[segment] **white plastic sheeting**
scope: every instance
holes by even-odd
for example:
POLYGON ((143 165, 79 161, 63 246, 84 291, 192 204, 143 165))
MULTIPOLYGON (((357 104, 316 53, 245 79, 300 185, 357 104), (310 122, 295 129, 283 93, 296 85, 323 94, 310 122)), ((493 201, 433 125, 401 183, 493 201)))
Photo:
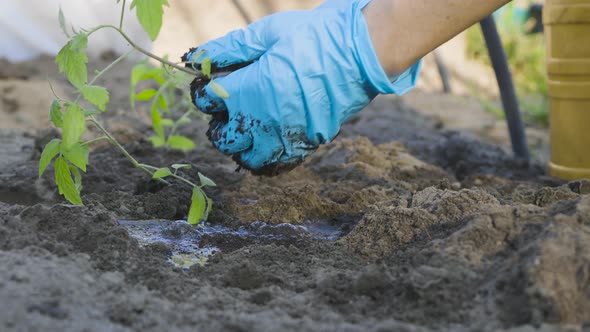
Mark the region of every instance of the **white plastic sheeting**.
MULTIPOLYGON (((110 24, 118 26, 120 18, 120 5, 114 0, 0 0, 0 58, 5 58, 11 61, 22 61, 29 60, 43 54, 55 55, 67 41, 58 23, 58 13, 61 5, 69 32, 73 26, 77 30, 81 28, 89 29, 102 24, 110 24)), ((112 50, 118 53, 122 53, 129 49, 129 45, 114 31, 100 31, 92 35, 88 51, 91 56, 97 56, 106 51, 112 50)), ((140 27, 134 12, 127 11, 123 29, 132 39, 143 47, 150 48, 151 44, 147 35, 140 27)))

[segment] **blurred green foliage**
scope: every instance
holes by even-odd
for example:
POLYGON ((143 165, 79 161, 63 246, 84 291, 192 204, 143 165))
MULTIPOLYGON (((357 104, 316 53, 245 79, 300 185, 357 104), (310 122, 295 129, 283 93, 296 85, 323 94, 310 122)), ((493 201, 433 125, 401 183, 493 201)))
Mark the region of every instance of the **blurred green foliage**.
MULTIPOLYGON (((527 120, 539 124, 548 125, 549 102, 547 96, 547 78, 545 66, 545 52, 544 35, 540 34, 529 35, 525 33, 526 17, 521 10, 511 3, 495 14, 498 27, 515 83, 521 107, 527 120)), ((475 25, 468 30, 466 36, 466 51, 469 58, 491 65, 483 36, 479 26, 475 25)))

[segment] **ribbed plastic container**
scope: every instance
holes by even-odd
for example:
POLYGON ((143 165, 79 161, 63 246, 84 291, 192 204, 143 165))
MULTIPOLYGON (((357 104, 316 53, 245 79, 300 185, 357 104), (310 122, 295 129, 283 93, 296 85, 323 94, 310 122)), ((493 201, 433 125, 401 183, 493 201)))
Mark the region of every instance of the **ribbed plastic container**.
POLYGON ((590 178, 590 0, 546 0, 543 17, 545 26, 547 53, 548 87, 551 106, 550 117, 551 131, 551 161, 549 166, 551 175, 562 179, 573 180, 584 178, 590 178))

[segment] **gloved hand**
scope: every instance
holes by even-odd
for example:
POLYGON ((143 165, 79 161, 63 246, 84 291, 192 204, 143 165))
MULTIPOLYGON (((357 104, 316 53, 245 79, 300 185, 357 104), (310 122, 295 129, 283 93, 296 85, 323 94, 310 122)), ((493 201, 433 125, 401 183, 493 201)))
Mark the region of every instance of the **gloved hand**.
POLYGON ((213 68, 219 71, 244 66, 228 75, 214 79, 231 95, 228 99, 221 99, 201 78, 195 81, 192 88, 195 104, 203 111, 213 115, 208 134, 209 138, 220 151, 233 157, 238 164, 258 175, 277 175, 280 171, 295 167, 322 144, 330 142, 338 134, 342 124, 365 106, 380 93, 403 94, 415 85, 421 62, 393 78, 389 78, 382 68, 373 47, 362 10, 371 0, 330 0, 314 10, 284 12, 269 16, 250 25, 244 30, 234 31, 219 39, 211 41, 186 54, 183 59, 198 64, 206 57, 211 57, 213 68), (205 53, 195 58, 202 49, 205 53))

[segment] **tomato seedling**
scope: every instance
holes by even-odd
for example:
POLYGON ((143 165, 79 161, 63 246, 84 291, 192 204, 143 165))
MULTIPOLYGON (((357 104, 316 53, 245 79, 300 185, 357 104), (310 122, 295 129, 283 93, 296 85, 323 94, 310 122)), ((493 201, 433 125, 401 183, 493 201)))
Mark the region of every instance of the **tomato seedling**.
MULTIPOLYGON (((46 169, 53 160, 54 166, 54 174, 59 193, 72 204, 81 205, 82 173, 86 172, 89 161, 90 144, 104 139, 114 146, 136 167, 154 179, 166 183, 166 178, 173 178, 192 188, 191 206, 188 212, 188 223, 197 224, 207 218, 212 206, 212 201, 203 190, 204 187, 215 186, 214 182, 199 172, 199 184, 178 174, 179 170, 192 167, 190 165, 176 164, 169 167, 157 167, 138 162, 104 127, 97 119, 98 115, 106 111, 110 97, 107 89, 96 84, 98 79, 134 52, 139 52, 161 63, 162 68, 153 68, 144 63, 135 67, 131 75, 132 93, 131 100, 152 100, 152 123, 156 134, 149 139, 156 146, 164 146, 185 151, 193 149, 196 145, 188 138, 176 134, 176 129, 187 121, 190 114, 197 111, 192 107, 176 122, 161 117, 160 109, 165 112, 169 109, 170 91, 166 89, 189 83, 196 76, 204 75, 204 73, 173 63, 138 46, 123 30, 123 23, 126 10, 126 0, 117 0, 122 6, 119 26, 109 25, 101 25, 89 30, 68 31, 63 13, 60 8, 58 19, 60 26, 69 40, 59 52, 55 59, 60 71, 76 89, 76 98, 72 102, 56 96, 50 107, 50 119, 54 126, 62 131, 62 139, 54 139, 45 146, 39 161, 39 177, 43 175, 46 169), (89 60, 86 52, 89 36, 102 29, 111 29, 117 31, 130 45, 131 49, 115 60, 89 80, 87 66, 89 60), (135 84, 147 78, 157 78, 161 83, 159 90, 148 90, 135 94, 135 84), (93 125, 104 135, 84 142, 80 140, 87 129, 87 122, 93 125), (94 107, 86 109, 82 106, 82 99, 94 107), (167 134, 163 127, 171 127, 167 134)), ((140 23, 151 39, 155 40, 161 30, 163 15, 163 7, 168 5, 168 0, 132 0, 131 9, 135 9, 140 23)), ((224 92, 222 87, 220 93, 224 92)))

